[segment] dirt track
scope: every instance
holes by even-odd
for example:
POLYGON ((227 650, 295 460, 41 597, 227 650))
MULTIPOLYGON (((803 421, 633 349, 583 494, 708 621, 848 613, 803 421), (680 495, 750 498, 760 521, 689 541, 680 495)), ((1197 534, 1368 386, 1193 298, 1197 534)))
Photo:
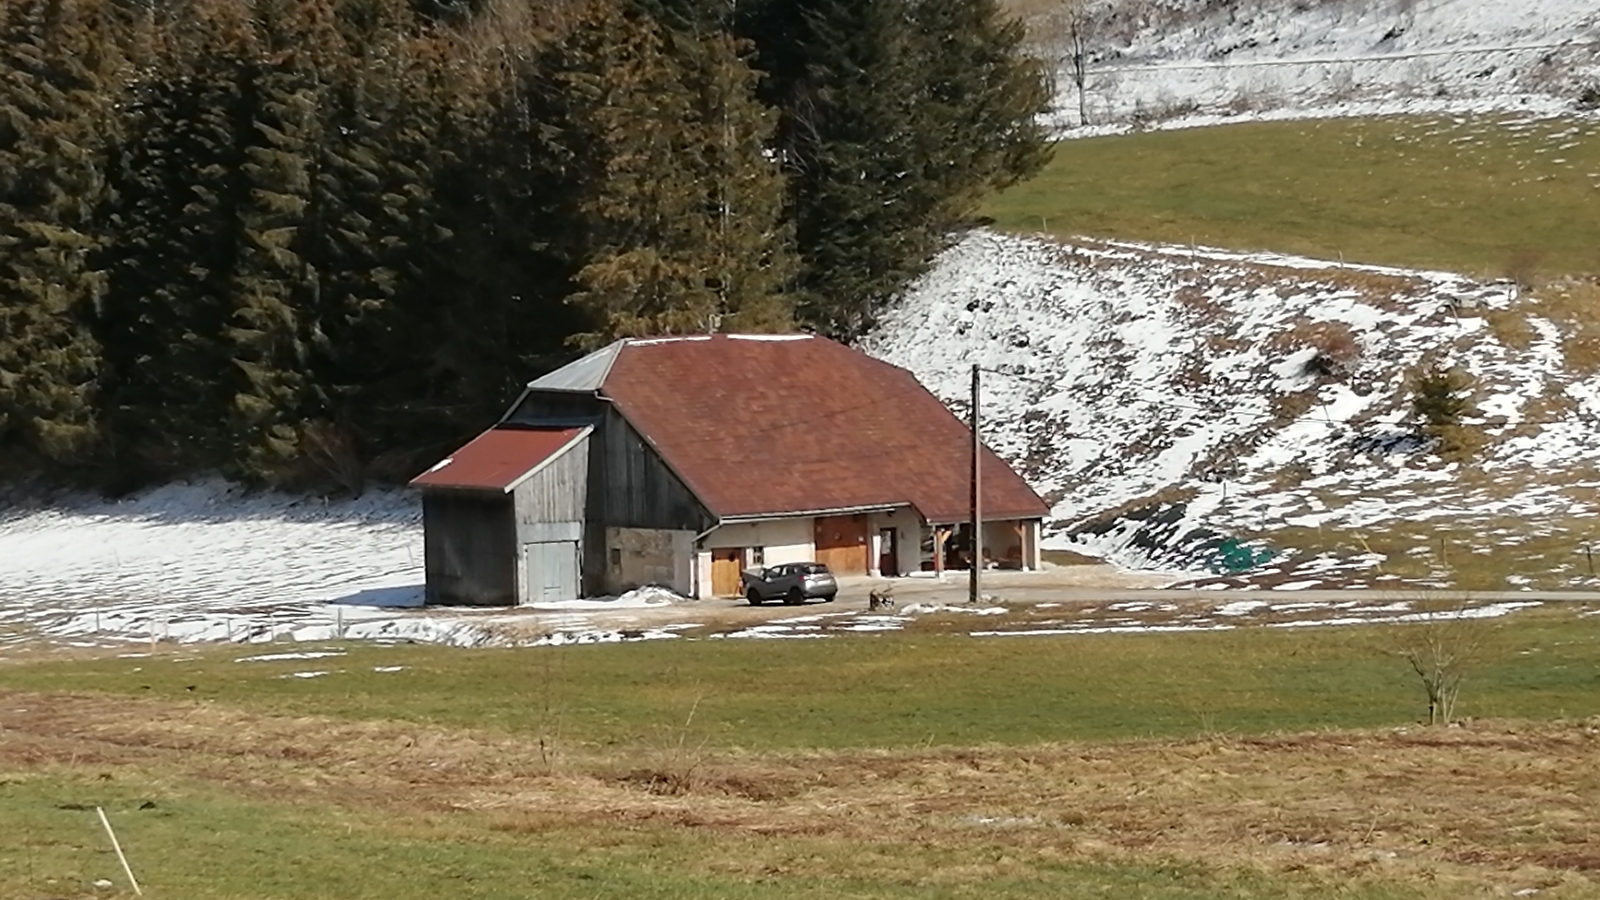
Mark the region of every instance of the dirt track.
MULTIPOLYGON (((802 607, 773 603, 753 608, 742 598, 720 598, 662 606, 586 612, 583 617, 597 628, 638 629, 699 626, 711 632, 782 627, 779 623, 828 619, 827 631, 855 620, 871 622, 867 595, 876 588, 891 587, 898 612, 914 606, 968 610, 1006 606, 1012 613, 988 619, 996 623, 1089 612, 1136 631, 1140 624, 1166 626, 1212 621, 1211 612, 1228 604, 1251 603, 1299 606, 1311 617, 1358 604, 1369 607, 1404 602, 1414 605, 1422 593, 1360 590, 1212 590, 1161 588, 1173 579, 1157 573, 1130 572, 1110 565, 1055 566, 1039 572, 996 571, 984 573, 980 604, 970 604, 967 572, 949 572, 942 582, 932 577, 878 578, 854 575, 840 578, 841 591, 833 603, 810 599, 802 607)), ((1600 603, 1600 593, 1505 591, 1464 594, 1440 593, 1445 606, 1562 601, 1600 603)), ((546 627, 556 620, 549 613, 529 613, 525 628, 532 632, 546 627)), ((1225 621, 1247 625, 1246 618, 1232 617, 1225 621)))

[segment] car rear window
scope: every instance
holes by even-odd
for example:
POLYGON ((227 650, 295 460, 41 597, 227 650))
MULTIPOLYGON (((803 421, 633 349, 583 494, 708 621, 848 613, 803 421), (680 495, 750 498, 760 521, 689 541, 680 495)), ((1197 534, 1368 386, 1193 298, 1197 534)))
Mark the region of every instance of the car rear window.
POLYGON ((809 564, 796 567, 801 574, 830 574, 828 567, 822 564, 809 564))

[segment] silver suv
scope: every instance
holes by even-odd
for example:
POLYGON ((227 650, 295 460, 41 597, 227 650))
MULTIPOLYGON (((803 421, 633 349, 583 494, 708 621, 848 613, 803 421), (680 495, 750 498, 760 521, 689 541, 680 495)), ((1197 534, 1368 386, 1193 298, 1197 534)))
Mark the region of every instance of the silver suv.
POLYGON ((786 605, 799 605, 809 598, 820 598, 826 602, 832 602, 835 598, 838 588, 835 578, 826 565, 814 562, 803 562, 751 568, 740 573, 745 595, 751 605, 760 605, 769 600, 781 599, 786 605))

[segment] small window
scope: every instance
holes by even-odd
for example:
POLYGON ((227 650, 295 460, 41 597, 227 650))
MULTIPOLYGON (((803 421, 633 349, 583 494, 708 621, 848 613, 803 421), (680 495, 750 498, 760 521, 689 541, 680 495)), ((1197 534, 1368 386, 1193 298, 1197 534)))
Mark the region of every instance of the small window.
POLYGON ((764 566, 764 547, 757 546, 750 549, 750 566, 764 566))
POLYGON ((614 569, 620 569, 621 563, 621 552, 620 548, 610 548, 610 566, 614 569))

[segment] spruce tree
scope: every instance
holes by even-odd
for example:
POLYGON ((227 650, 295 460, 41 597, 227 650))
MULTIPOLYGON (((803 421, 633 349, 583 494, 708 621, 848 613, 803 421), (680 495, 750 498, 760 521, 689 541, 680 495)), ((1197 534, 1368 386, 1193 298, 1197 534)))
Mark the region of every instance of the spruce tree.
POLYGON ((766 154, 773 118, 752 96, 756 77, 741 57, 738 43, 725 33, 674 33, 637 14, 603 6, 543 57, 543 93, 555 101, 546 112, 575 178, 579 239, 572 247, 580 290, 570 300, 593 316, 594 330, 579 339, 592 345, 618 336, 742 329, 783 330, 790 326, 786 290, 793 269, 788 229, 782 220, 782 174, 766 154))
POLYGON ((1024 53, 1025 29, 1021 21, 1004 17, 995 0, 922 0, 912 8, 924 89, 917 111, 925 122, 918 130, 926 142, 924 172, 938 182, 943 204, 938 218, 946 228, 964 223, 987 193, 1008 187, 1023 177, 1034 174, 1049 160, 1050 140, 1038 117, 1051 103, 1050 83, 1037 62, 1024 53))
POLYGON ((790 292, 798 267, 793 244, 793 230, 785 217, 785 181, 780 167, 769 151, 778 115, 754 95, 759 76, 746 62, 747 46, 727 32, 711 31, 694 40, 681 37, 674 42, 681 76, 691 92, 692 125, 700 147, 685 160, 700 164, 696 178, 705 192, 703 212, 691 211, 704 235, 697 243, 704 251, 704 279, 716 297, 716 315, 722 331, 786 331, 793 328, 793 298, 790 292))
POLYGON ((250 43, 248 29, 232 0, 202 0, 173 8, 170 19, 156 22, 144 49, 151 57, 141 66, 124 113, 125 126, 110 175, 117 200, 106 256, 111 276, 108 295, 96 327, 107 361, 102 390, 118 479, 130 484, 187 470, 226 467, 233 456, 228 421, 237 382, 225 334, 232 314, 232 287, 239 247, 239 209, 245 201, 242 134, 247 126, 250 43))
POLYGON ((321 274, 313 342, 314 406, 308 413, 308 453, 326 466, 337 453, 362 460, 383 448, 412 445, 431 433, 453 436, 456 425, 448 409, 454 402, 435 393, 426 361, 444 341, 436 315, 441 296, 430 283, 429 256, 450 253, 452 233, 442 225, 436 186, 462 147, 451 146, 444 121, 463 104, 447 73, 456 61, 453 41, 421 34, 408 6, 397 0, 372 0, 361 23, 344 21, 346 53, 333 62, 331 100, 325 109, 323 158, 313 190, 319 219, 314 260, 321 274))
POLYGON ((313 263, 322 209, 316 203, 315 185, 322 159, 323 54, 331 52, 332 12, 321 0, 267 0, 256 5, 254 45, 246 91, 249 130, 241 169, 246 199, 239 211, 240 246, 231 286, 233 308, 224 336, 239 375, 229 419, 236 463, 248 478, 272 478, 296 455, 299 424, 311 390, 309 350, 316 307, 320 304, 321 272, 313 263))
POLYGON ((1042 72, 1020 53, 1021 30, 1005 19, 995 0, 757 0, 739 7, 738 29, 756 43, 765 99, 783 111, 776 148, 789 176, 789 204, 802 260, 800 317, 811 327, 848 341, 871 329, 881 308, 923 270, 954 228, 962 226, 983 192, 1034 172, 1045 160, 1045 134, 1033 123, 1049 101, 1042 72))
POLYGON ((106 202, 105 149, 110 137, 118 61, 104 9, 94 0, 12 0, 0 5, 0 454, 14 465, 23 460, 50 468, 83 461, 94 448, 97 428, 94 389, 100 354, 87 325, 105 288, 105 274, 96 267, 102 234, 98 223, 106 202))

